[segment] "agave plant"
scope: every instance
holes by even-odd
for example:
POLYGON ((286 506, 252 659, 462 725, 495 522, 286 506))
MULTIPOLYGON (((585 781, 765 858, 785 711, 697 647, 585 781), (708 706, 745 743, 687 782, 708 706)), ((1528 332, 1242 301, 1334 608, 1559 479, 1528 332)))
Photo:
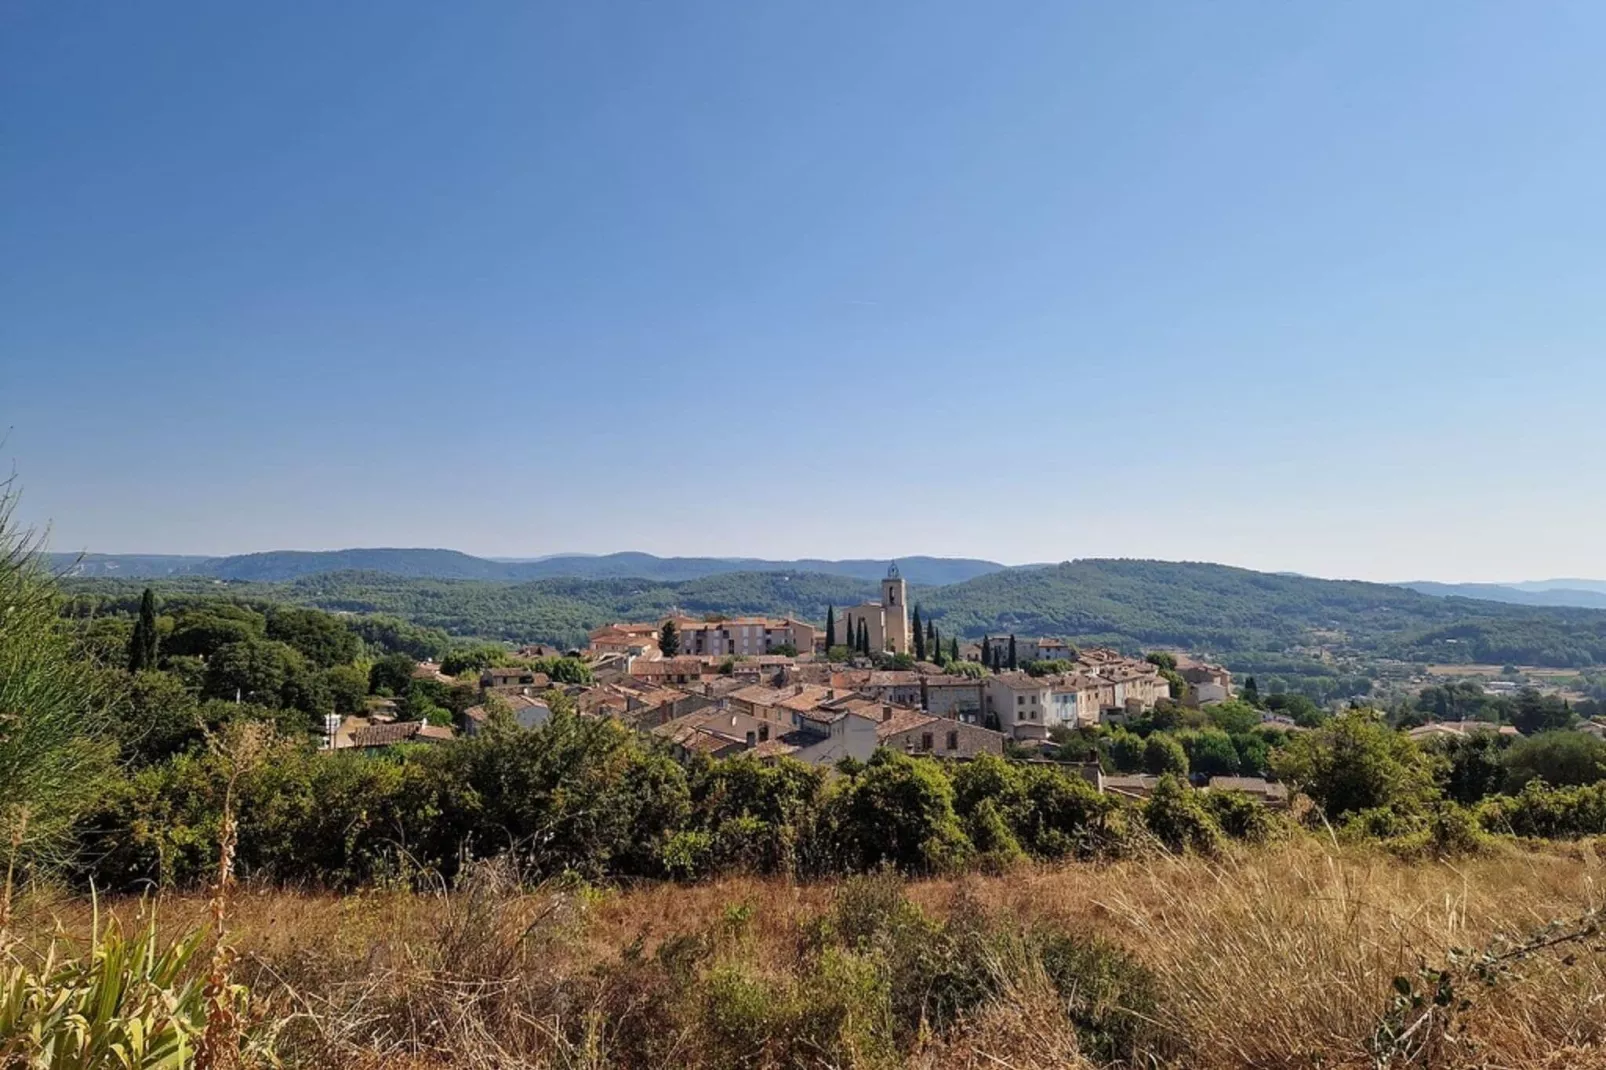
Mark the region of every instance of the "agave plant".
MULTIPOLYGON (((179 1070, 193 1066, 196 1047, 208 1024, 204 980, 191 965, 205 941, 206 930, 198 930, 174 942, 163 944, 152 921, 134 938, 125 937, 115 924, 97 932, 86 956, 64 955, 54 942, 36 969, 16 960, 0 974, 0 1069, 13 1070, 179 1070)), ((228 995, 243 1010, 248 994, 238 985, 228 995)))

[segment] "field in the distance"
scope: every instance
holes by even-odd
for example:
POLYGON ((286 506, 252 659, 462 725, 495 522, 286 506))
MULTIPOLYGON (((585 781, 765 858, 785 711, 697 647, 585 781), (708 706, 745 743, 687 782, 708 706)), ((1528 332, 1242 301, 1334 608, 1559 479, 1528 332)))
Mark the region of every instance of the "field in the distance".
MULTIPOLYGON (((1604 869, 1592 844, 1527 850, 1509 845, 1453 862, 1403 862, 1377 849, 1340 849, 1306 837, 1216 860, 1165 857, 902 884, 920 916, 899 903, 897 879, 805 885, 748 878, 610 892, 576 885, 523 893, 491 871, 456 893, 377 892, 345 897, 266 891, 242 893, 230 925, 241 956, 237 971, 287 1023, 279 1043, 287 1066, 447 1067, 782 1066, 1052 1067, 1101 1065, 1092 1048, 1119 1055, 1145 1047, 1165 1065, 1205 1068, 1606 1067, 1606 955, 1597 936, 1501 961, 1488 985, 1454 949, 1499 955, 1544 926, 1600 910, 1604 869), (1024 954, 1047 934, 1061 934, 1092 956, 1069 964, 1024 954), (1447 969, 1452 1000, 1434 1007, 1437 980, 1420 971, 1447 969), (1064 968, 1081 971, 1079 993, 1052 984, 1064 968), (1424 1008, 1399 995, 1397 977, 1428 997, 1424 1008)), ((59 921, 73 934, 88 930, 89 903, 33 900, 23 919, 41 935, 59 921)), ((201 897, 171 897, 160 905, 161 922, 176 929, 205 915, 201 897)), ((141 905, 123 901, 110 909, 132 920, 141 905)))

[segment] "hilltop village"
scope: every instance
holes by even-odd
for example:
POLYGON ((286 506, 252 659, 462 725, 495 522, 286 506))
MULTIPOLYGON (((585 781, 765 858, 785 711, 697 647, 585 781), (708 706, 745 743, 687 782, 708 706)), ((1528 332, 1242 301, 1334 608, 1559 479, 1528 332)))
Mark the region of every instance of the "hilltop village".
MULTIPOLYGON (((1233 697, 1232 678, 1225 669, 1176 654, 1148 661, 1103 648, 1079 650, 1063 639, 1002 636, 961 644, 910 613, 906 584, 894 564, 882 582, 880 600, 831 610, 823 626, 790 618, 671 616, 657 621, 612 623, 592 630, 584 651, 530 645, 515 653, 526 665, 486 667, 477 676, 481 699, 450 726, 395 719, 382 699, 364 716, 330 721, 327 746, 371 748, 407 741, 440 742, 480 731, 499 712, 525 727, 539 727, 564 703, 583 716, 614 718, 665 741, 679 754, 722 758, 746 752, 761 760, 788 757, 813 765, 834 765, 844 759, 867 760, 880 747, 936 758, 968 759, 984 753, 1027 755, 1050 748, 1052 729, 1118 724, 1151 712, 1162 702, 1204 707, 1233 697), (586 682, 561 681, 529 665, 564 656, 584 659, 586 682)), ((414 677, 460 684, 433 662, 416 667, 414 677)))

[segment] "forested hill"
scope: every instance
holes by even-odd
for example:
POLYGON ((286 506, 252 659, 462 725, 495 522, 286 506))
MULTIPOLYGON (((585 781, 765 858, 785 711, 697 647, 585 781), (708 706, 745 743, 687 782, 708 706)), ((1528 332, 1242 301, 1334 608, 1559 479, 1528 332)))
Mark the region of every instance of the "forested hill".
MULTIPOLYGON (((1116 560, 1084 560, 1051 567, 1003 571, 945 586, 913 586, 911 596, 946 635, 1060 635, 1082 642, 1106 642, 1128 648, 1168 644, 1225 657, 1315 645, 1407 660, 1505 662, 1571 667, 1606 664, 1606 611, 1518 606, 1456 598, 1436 598, 1395 586, 1267 574, 1218 565, 1116 560)), ((310 575, 287 583, 244 583, 195 578, 154 581, 164 598, 229 596, 249 600, 284 601, 334 610, 394 614, 459 635, 522 641, 580 642, 589 628, 618 619, 649 619, 676 609, 689 614, 787 614, 822 622, 828 605, 843 607, 875 596, 875 582, 803 572, 738 572, 685 580, 555 578, 519 583, 405 578, 364 571, 310 575)), ((68 589, 125 603, 136 600, 145 581, 73 579, 68 589)))
MULTIPOLYGON (((417 579, 461 579, 512 582, 564 577, 588 579, 631 578, 661 581, 681 581, 738 572, 810 572, 869 581, 885 576, 889 561, 878 559, 827 560, 823 559, 777 560, 699 557, 662 557, 636 552, 595 555, 568 554, 533 560, 494 560, 443 549, 369 548, 328 551, 277 551, 222 557, 156 555, 52 554, 51 567, 74 576, 139 579, 191 576, 254 582, 283 582, 325 573, 364 571, 417 579)), ((973 559, 913 556, 897 559, 901 573, 911 584, 948 585, 1006 568, 1003 564, 973 559)))

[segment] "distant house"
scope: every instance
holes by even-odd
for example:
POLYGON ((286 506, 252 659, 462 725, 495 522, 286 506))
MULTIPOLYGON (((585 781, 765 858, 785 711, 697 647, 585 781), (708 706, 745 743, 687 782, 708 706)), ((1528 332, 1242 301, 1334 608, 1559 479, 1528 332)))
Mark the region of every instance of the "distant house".
POLYGON ((1269 806, 1280 808, 1286 807, 1289 802, 1289 791, 1286 785, 1257 777, 1214 776, 1209 779, 1207 791, 1232 791, 1244 793, 1256 798, 1269 806))
MULTIPOLYGON (((513 721, 521 727, 531 729, 544 725, 551 716, 551 711, 546 702, 520 693, 496 697, 508 707, 513 721)), ((477 705, 464 710, 463 723, 465 734, 472 736, 481 732, 490 716, 486 705, 477 705)))
POLYGON ((1484 721, 1433 722, 1408 730, 1407 735, 1418 742, 1436 738, 1469 738, 1480 733, 1495 734, 1510 737, 1521 737, 1520 731, 1511 725, 1501 725, 1484 721))
POLYGON ((367 725, 357 729, 350 736, 350 746, 359 749, 376 749, 409 742, 436 743, 448 742, 456 738, 453 730, 448 727, 432 725, 419 721, 367 725))
POLYGON ((480 685, 484 690, 497 692, 516 691, 527 689, 542 690, 550 686, 551 681, 547 675, 526 667, 511 666, 489 668, 483 671, 480 678, 480 685))

